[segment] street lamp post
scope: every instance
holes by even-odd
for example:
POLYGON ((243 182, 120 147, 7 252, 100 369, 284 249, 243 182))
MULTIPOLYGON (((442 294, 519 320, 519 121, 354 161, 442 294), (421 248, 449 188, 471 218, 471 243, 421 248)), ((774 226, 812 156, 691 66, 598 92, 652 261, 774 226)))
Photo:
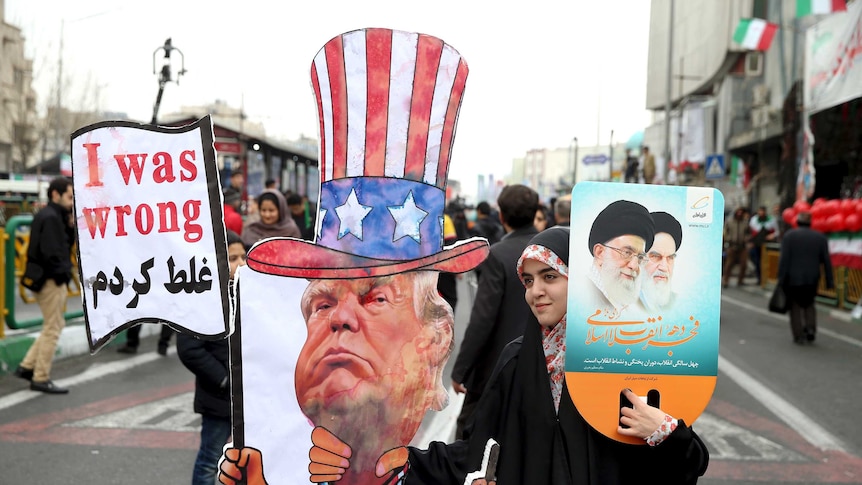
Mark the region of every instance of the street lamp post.
POLYGON ((153 54, 153 74, 159 73, 159 88, 156 100, 154 104, 151 124, 155 125, 157 122, 157 117, 165 85, 169 82, 173 81, 179 84, 179 77, 186 73, 184 66, 184 54, 177 48, 172 46, 171 38, 167 38, 163 46, 156 49, 153 54), (178 72, 176 80, 172 79, 171 64, 170 58, 171 54, 175 50, 180 54, 181 66, 178 72), (161 70, 157 72, 156 65, 156 55, 161 49, 164 53, 163 64, 161 70))
POLYGON ((576 172, 577 174, 578 158, 578 139, 576 136, 572 138, 572 143, 570 143, 570 155, 572 144, 574 147, 574 151, 570 168, 571 178, 571 185, 574 186, 577 181, 576 172))

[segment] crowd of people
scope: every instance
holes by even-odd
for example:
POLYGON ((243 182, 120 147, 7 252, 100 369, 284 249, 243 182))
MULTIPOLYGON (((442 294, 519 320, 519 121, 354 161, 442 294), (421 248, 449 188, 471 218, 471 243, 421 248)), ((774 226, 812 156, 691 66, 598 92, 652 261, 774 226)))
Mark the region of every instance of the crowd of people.
POLYGON ((752 216, 746 207, 737 207, 733 213, 726 218, 724 227, 723 240, 724 251, 723 256, 722 286, 727 289, 734 269, 738 267, 737 280, 737 286, 744 286, 749 260, 752 264, 754 274, 758 287, 762 282, 762 258, 763 250, 766 244, 780 242, 782 233, 779 219, 776 215, 768 213, 766 206, 760 206, 752 216))
MULTIPOLYGON (((475 269, 479 285, 470 312, 470 319, 450 378, 455 391, 466 395, 457 423, 457 442, 432 444, 428 450, 406 448, 387 464, 410 472, 406 483, 445 483, 460 479, 490 437, 506 442, 497 476, 501 483, 520 483, 540 477, 538 483, 557 483, 562 476, 589 483, 624 483, 632 469, 621 465, 666 460, 675 483, 693 483, 705 471, 709 452, 691 428, 630 396, 636 405, 621 418, 624 433, 645 439, 658 453, 609 441, 589 426, 574 407, 563 382, 564 347, 547 345, 549 337, 564 332, 568 275, 568 228, 571 209, 571 196, 559 197, 546 206, 534 190, 521 184, 504 187, 494 205, 484 200, 473 209, 453 204, 447 214, 450 224, 447 244, 479 235, 490 241, 490 255, 475 269), (541 400, 529 404, 520 396, 545 394, 552 408, 541 405, 541 400), (558 420, 545 419, 551 408, 558 420)), ((58 395, 69 392, 50 381, 51 356, 63 321, 57 301, 65 301, 65 284, 71 276, 70 248, 75 239, 70 214, 73 187, 68 179, 58 179, 49 187, 50 203, 34 220, 29 260, 40 263, 49 276, 36 294, 46 319, 43 330, 14 375, 30 381, 31 389, 58 395)), ((180 360, 196 376, 194 410, 202 416, 200 449, 193 468, 192 484, 213 483, 222 449, 230 436, 230 386, 227 341, 205 341, 178 334, 177 349, 180 360)), ((257 217, 241 219, 237 186, 223 189, 231 280, 252 246, 269 237, 313 238, 314 210, 303 197, 268 188, 256 197, 257 217)), ((222 470, 224 484, 240 464, 228 455, 222 470)), ((165 355, 171 331, 163 332, 158 345, 159 354, 165 355)), ((440 409, 447 398, 436 395, 443 389, 433 388, 433 407, 440 409)), ((137 352, 137 335, 118 351, 125 353, 137 352)), ((444 302, 439 283, 430 301, 444 302)), ((351 438, 346 428, 328 442, 351 438)), ((342 280, 336 284, 351 286, 363 280, 342 280)), ((454 308, 458 292, 445 301, 454 308)), ((454 321, 448 321, 449 337, 454 321)), ((675 251, 672 239, 668 251, 675 251)))

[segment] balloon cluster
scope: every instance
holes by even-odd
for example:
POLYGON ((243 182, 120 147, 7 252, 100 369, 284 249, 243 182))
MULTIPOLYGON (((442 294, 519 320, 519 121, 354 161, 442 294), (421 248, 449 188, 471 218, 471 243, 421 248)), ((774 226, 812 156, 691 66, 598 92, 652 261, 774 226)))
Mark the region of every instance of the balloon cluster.
POLYGON ((782 218, 788 225, 797 228, 797 215, 801 212, 811 212, 811 228, 820 232, 826 233, 847 231, 852 232, 859 232, 862 228, 862 199, 835 199, 829 200, 822 198, 817 198, 812 205, 805 201, 798 201, 782 211, 782 218))

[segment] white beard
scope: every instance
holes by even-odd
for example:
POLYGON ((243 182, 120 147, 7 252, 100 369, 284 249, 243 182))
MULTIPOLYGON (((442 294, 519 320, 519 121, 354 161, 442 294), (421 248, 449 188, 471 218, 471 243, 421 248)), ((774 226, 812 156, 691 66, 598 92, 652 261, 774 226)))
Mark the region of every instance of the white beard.
POLYGON ((667 305, 671 299, 672 293, 671 280, 668 274, 657 269, 653 274, 648 276, 647 280, 643 285, 643 291, 647 302, 659 307, 663 307, 667 305), (664 276, 668 278, 666 281, 655 282, 654 276, 664 276))
POLYGON ((624 279, 620 273, 622 271, 614 262, 605 260, 599 271, 599 273, 603 287, 609 300, 616 306, 621 307, 634 303, 638 298, 640 291, 642 278, 640 277, 641 271, 637 270, 633 280, 624 279))

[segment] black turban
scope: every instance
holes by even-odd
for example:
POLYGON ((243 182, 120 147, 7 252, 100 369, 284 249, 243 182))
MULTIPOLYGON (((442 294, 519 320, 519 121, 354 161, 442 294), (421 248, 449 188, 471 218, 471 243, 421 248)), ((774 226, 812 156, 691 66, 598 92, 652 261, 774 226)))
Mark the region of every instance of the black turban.
POLYGON ((653 212, 652 215, 655 225, 655 230, 656 234, 661 233, 668 233, 675 241, 676 250, 678 250, 681 244, 682 238, 682 230, 681 225, 676 218, 666 212, 653 212))
POLYGON ((652 246, 655 234, 655 223, 647 208, 635 202, 624 200, 619 200, 610 204, 600 212, 594 221, 589 235, 588 248, 592 255, 595 244, 603 244, 619 236, 630 235, 641 237, 645 242, 646 250, 652 246))

